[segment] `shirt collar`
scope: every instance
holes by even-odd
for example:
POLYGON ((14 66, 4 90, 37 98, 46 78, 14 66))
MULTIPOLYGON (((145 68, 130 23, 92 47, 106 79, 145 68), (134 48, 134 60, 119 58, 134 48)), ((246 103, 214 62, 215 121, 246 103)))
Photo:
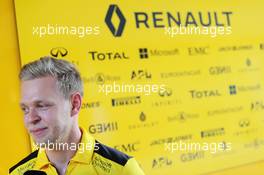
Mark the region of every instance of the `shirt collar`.
POLYGON ((74 156, 71 160, 71 161, 82 162, 80 163, 85 163, 89 164, 92 158, 93 153, 95 144, 95 139, 89 134, 87 132, 84 128, 80 128, 82 132, 82 136, 81 141, 79 145, 78 150, 74 156))
MULTIPOLYGON (((71 158, 71 162, 77 162, 82 163, 89 164, 92 158, 93 152, 94 151, 95 139, 89 134, 87 132, 84 128, 80 128, 80 129, 82 133, 81 141, 77 146, 78 149, 76 153, 72 159, 71 158)), ((41 148, 40 148, 38 152, 37 160, 35 166, 36 169, 40 169, 52 163, 49 161, 45 152, 45 149, 41 148)))

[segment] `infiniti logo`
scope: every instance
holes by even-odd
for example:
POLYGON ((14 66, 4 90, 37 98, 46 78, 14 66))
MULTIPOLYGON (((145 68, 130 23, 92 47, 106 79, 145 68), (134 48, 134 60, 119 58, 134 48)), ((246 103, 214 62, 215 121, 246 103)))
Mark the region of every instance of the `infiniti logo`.
POLYGON ((172 90, 170 89, 166 89, 162 90, 158 90, 160 91, 158 92, 161 97, 167 96, 171 96, 172 94, 172 90))
POLYGON ((239 126, 243 128, 244 127, 248 127, 250 125, 250 121, 248 120, 240 120, 239 122, 239 126))
POLYGON ((67 49, 62 47, 55 47, 57 48, 52 48, 50 52, 51 55, 57 58, 58 56, 63 57, 67 55, 68 53, 67 49))
POLYGON ((125 26, 126 20, 124 16, 119 8, 116 4, 113 4, 109 6, 105 19, 105 22, 112 33, 115 37, 117 37, 121 36, 125 26), (112 21, 111 21, 113 17, 113 15, 114 11, 119 19, 119 23, 117 27, 117 28, 114 26, 112 21))

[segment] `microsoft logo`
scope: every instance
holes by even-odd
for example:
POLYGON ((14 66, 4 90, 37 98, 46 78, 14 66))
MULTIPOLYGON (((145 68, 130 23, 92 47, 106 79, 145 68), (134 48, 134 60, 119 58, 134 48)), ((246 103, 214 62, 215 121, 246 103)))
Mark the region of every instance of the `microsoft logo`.
POLYGON ((144 59, 148 58, 148 49, 146 48, 141 48, 140 47, 139 52, 140 59, 144 59))
POLYGON ((234 95, 238 92, 236 90, 236 86, 234 85, 230 85, 229 87, 229 91, 230 95, 234 95))

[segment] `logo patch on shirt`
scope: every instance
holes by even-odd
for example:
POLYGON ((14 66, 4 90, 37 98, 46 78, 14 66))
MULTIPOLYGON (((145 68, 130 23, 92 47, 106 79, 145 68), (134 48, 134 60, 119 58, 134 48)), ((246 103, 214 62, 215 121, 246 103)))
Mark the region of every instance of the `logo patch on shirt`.
POLYGON ((112 166, 113 165, 109 162, 104 160, 99 157, 95 157, 93 160, 92 164, 96 167, 97 167, 104 171, 105 172, 110 173, 112 166))

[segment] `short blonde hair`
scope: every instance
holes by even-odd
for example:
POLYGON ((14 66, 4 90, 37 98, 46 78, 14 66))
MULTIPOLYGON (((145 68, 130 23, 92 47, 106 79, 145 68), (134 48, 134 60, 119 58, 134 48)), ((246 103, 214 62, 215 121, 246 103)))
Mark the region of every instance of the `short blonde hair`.
POLYGON ((29 63, 24 65, 21 70, 19 76, 20 80, 22 81, 31 80, 48 76, 51 76, 55 78, 57 82, 57 85, 59 90, 63 95, 66 99, 69 98, 72 93, 77 91, 78 92, 83 96, 83 83, 79 72, 73 64, 65 60, 59 59, 54 58, 49 56, 44 56, 46 57, 42 57, 38 60, 29 63))

